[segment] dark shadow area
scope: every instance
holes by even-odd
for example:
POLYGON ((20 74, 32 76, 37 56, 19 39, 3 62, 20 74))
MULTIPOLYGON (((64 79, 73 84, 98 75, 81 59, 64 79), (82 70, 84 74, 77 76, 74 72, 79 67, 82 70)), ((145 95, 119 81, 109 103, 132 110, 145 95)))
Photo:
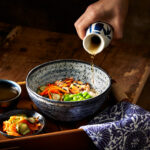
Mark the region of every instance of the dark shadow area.
POLYGON ((56 0, 58 1, 50 0, 43 0, 45 1, 39 0, 10 0, 12 1, 6 0, 1 0, 0 3, 0 21, 12 24, 16 24, 25 26, 29 26, 39 28, 45 29, 62 32, 75 32, 74 25, 74 23, 77 19, 85 10, 87 6, 90 2, 86 0, 62 0, 56 0))

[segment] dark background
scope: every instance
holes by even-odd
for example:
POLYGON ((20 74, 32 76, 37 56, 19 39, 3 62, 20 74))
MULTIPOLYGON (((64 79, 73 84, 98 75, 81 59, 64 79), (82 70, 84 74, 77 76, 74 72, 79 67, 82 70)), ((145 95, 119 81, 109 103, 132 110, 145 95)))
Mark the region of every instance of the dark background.
MULTIPOLYGON (((74 23, 78 18, 85 10, 89 4, 94 2, 97 0, 0 0, 0 21, 13 24, 28 26, 45 29, 51 30, 53 31, 64 32, 68 33, 73 32, 75 33, 74 23)), ((126 21, 124 33, 124 40, 128 42, 139 44, 146 44, 150 45, 149 43, 150 37, 150 1, 148 0, 129 0, 129 8, 128 15, 126 21)))
POLYGON ((89 1, 85 0, 0 0, 0 21, 2 21, 13 24, 17 24, 22 25, 34 27, 51 30, 55 31, 68 32, 73 32, 75 31, 74 27, 74 23, 79 16, 83 13, 86 8, 90 3, 89 1))

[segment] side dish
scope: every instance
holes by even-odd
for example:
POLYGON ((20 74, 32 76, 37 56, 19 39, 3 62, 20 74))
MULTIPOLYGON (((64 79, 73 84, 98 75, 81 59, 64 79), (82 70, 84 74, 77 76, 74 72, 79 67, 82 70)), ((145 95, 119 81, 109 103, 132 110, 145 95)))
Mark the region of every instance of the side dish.
POLYGON ((49 84, 38 87, 37 92, 40 95, 46 97, 50 99, 61 101, 79 101, 91 98, 96 96, 99 94, 95 90, 91 88, 89 83, 84 83, 81 81, 77 81, 72 78, 67 78, 63 80, 58 80, 53 83, 49 83, 49 84))
POLYGON ((41 125, 42 124, 38 123, 38 118, 30 117, 28 117, 24 114, 18 114, 20 115, 15 115, 10 117, 9 120, 4 121, 3 124, 3 132, 5 132, 9 135, 16 136, 20 136, 31 135, 35 133, 36 131, 40 129, 41 125))

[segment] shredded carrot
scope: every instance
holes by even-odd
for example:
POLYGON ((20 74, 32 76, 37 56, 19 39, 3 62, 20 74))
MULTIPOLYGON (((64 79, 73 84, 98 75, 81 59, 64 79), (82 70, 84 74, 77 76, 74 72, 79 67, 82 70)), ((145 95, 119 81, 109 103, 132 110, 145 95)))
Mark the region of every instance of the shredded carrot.
POLYGON ((68 94, 77 94, 81 92, 89 90, 89 84, 85 84, 81 81, 77 81, 72 78, 67 78, 63 80, 58 80, 53 83, 50 83, 46 85, 46 87, 42 92, 40 89, 40 92, 37 92, 42 96, 50 97, 48 98, 51 99, 53 98, 53 93, 58 94, 59 94, 60 98, 59 100, 61 101, 63 99, 63 95, 68 94))
POLYGON ((31 134, 33 133, 41 127, 41 125, 42 124, 38 123, 38 119, 35 119, 35 123, 33 123, 33 124, 28 121, 27 118, 27 117, 21 115, 19 116, 11 116, 9 119, 9 120, 4 121, 3 124, 3 131, 7 133, 8 135, 17 136, 21 136, 20 132, 19 134, 16 128, 17 124, 24 123, 26 123, 28 126, 30 130, 30 134, 31 134))
POLYGON ((48 89, 48 93, 49 99, 52 99, 52 97, 49 90, 48 89))
POLYGON ((60 96, 63 95, 59 92, 66 93, 67 93, 67 91, 58 86, 50 84, 49 83, 48 87, 45 88, 40 94, 41 96, 48 95, 51 100, 52 98, 52 97, 50 93, 56 93, 60 95, 60 96))
POLYGON ((57 89, 64 93, 67 93, 65 90, 57 86, 53 86, 54 89, 57 89))

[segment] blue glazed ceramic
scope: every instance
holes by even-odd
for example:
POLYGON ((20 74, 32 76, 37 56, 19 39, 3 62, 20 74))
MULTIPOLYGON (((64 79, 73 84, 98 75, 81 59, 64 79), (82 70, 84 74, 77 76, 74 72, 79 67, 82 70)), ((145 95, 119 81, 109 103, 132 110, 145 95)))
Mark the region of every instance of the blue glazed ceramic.
POLYGON ((3 121, 5 121, 9 119, 11 117, 9 116, 21 114, 26 114, 28 118, 29 117, 33 117, 38 118, 40 125, 41 123, 41 128, 34 133, 33 135, 36 135, 40 133, 43 129, 45 125, 45 118, 40 114, 39 113, 32 110, 22 109, 16 109, 12 110, 2 114, 0 114, 0 133, 5 136, 9 138, 13 138, 24 137, 22 136, 16 136, 8 135, 7 133, 3 132, 2 127, 1 129, 3 121))
POLYGON ((109 45, 113 37, 113 31, 112 27, 108 24, 103 22, 97 22, 92 24, 88 27, 88 28, 86 32, 86 35, 83 40, 83 46, 85 50, 89 53, 93 55, 95 55, 99 53, 105 48, 109 45), (93 46, 94 38, 96 41, 96 45, 94 44, 93 46))
POLYGON ((17 95, 13 98, 6 100, 0 100, 0 108, 9 108, 16 105, 18 101, 18 99, 20 95, 22 90, 21 89, 20 85, 15 82, 10 80, 0 79, 0 87, 3 88, 7 88, 5 87, 16 90, 17 91, 17 95))
POLYGON ((109 24, 102 22, 98 22, 91 24, 87 30, 86 33, 86 37, 88 34, 92 34, 92 33, 105 35, 108 39, 112 39, 112 36, 113 32, 112 28, 109 24))
POLYGON ((47 116, 56 120, 63 121, 75 121, 80 120, 95 113, 97 111, 98 111, 100 107, 106 99, 106 98, 108 94, 111 83, 110 78, 102 69, 96 66, 94 66, 94 86, 92 83, 92 75, 91 66, 89 63, 77 60, 55 60, 57 61, 53 61, 42 64, 32 69, 29 73, 26 80, 26 86, 29 96, 39 109, 42 112, 47 115, 47 116), (47 98, 41 96, 36 93, 38 87, 45 84, 54 82, 54 81, 66 78, 69 78, 67 77, 72 77, 76 80, 80 80, 86 83, 90 83, 93 88, 100 93, 98 96, 93 98, 82 101, 73 101, 75 102, 61 101, 51 100, 47 98))

